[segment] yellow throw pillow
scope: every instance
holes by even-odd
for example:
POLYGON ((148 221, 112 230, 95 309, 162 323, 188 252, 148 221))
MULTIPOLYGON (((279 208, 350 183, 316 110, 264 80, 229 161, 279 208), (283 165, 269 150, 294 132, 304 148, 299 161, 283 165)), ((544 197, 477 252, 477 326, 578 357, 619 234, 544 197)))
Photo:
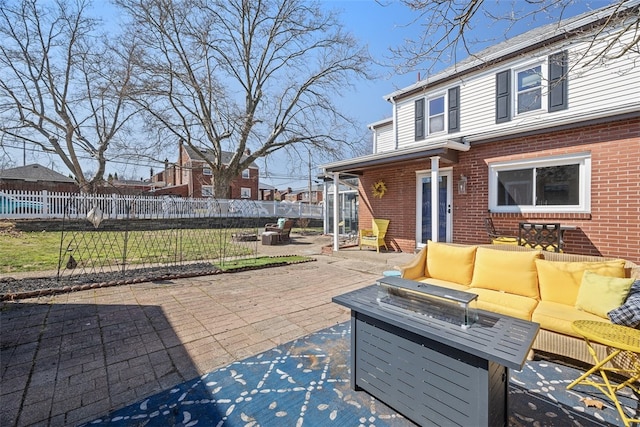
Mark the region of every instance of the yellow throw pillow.
POLYGON ((512 294, 539 299, 538 285, 535 265, 534 261, 540 256, 541 251, 509 251, 479 247, 477 251, 471 287, 489 289, 507 292, 512 294))
POLYGON ((475 255, 477 246, 456 246, 443 243, 428 241, 427 250, 427 263, 426 261, 427 272, 426 276, 468 286, 472 279, 475 255))
POLYGON ((623 304, 634 281, 634 278, 619 278, 599 275, 588 270, 584 272, 581 284, 578 293, 575 306, 577 309, 597 315, 603 318, 607 318, 607 313, 623 304))
POLYGON ((575 306, 577 296, 582 280, 585 271, 589 271, 606 276, 624 278, 625 274, 624 268, 625 260, 598 261, 596 262, 561 262, 544 260, 538 259, 536 262, 541 299, 546 301, 575 306))

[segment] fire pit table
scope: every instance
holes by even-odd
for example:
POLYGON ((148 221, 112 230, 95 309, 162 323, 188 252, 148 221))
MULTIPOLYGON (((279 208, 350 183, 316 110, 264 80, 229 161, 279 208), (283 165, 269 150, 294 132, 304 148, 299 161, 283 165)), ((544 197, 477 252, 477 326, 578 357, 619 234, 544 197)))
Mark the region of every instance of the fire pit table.
POLYGON ((351 387, 356 390, 364 390, 420 425, 507 426, 508 368, 521 370, 539 329, 537 323, 472 308, 477 295, 393 277, 386 277, 378 280, 377 284, 334 297, 332 301, 351 309, 351 387))

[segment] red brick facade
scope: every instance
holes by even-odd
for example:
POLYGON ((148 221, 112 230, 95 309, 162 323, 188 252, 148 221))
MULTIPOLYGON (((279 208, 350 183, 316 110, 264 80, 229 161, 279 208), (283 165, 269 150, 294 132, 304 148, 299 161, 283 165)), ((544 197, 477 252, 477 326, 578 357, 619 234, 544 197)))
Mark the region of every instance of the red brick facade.
MULTIPOLYGON (((459 162, 453 166, 453 177, 468 176, 466 195, 453 191, 453 241, 457 243, 490 243, 483 224, 484 217, 491 216, 497 229, 517 231, 519 221, 556 222, 576 226, 576 230, 566 230, 564 236, 565 252, 626 258, 640 264, 640 117, 607 123, 489 143, 473 144, 468 152, 459 152, 459 162), (587 152, 591 154, 591 214, 545 214, 525 215, 512 213, 488 214, 488 163, 493 162, 587 152)), ((360 204, 359 228, 370 228, 371 217, 387 218, 391 220, 387 234, 387 243, 396 250, 411 251, 415 250, 416 206, 416 171, 430 169, 430 159, 366 170, 361 178, 359 190, 360 204), (381 179, 386 183, 387 192, 382 199, 372 197, 371 185, 381 179)))

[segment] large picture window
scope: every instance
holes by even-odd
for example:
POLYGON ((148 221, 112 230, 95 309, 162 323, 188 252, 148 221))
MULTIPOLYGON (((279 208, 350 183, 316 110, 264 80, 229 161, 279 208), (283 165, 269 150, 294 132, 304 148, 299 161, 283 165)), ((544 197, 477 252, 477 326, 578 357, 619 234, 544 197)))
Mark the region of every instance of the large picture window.
POLYGON ((586 154, 575 155, 531 160, 527 161, 493 163, 489 165, 489 206, 491 211, 498 212, 590 212, 590 156, 586 154))

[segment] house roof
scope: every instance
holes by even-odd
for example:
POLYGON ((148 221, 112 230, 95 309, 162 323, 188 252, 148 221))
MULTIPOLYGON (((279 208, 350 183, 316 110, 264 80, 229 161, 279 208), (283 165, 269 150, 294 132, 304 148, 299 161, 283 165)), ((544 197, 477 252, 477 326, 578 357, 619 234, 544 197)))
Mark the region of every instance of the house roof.
POLYGON ((77 183, 74 179, 59 173, 42 165, 36 164, 32 164, 24 166, 8 169, 0 171, 0 179, 5 180, 18 180, 32 182, 45 181, 63 183, 77 183))
MULTIPOLYGON (((184 147, 188 156, 192 159, 198 161, 202 161, 200 154, 194 149, 190 146, 185 144, 184 147)), ((228 165, 231 161, 236 152, 222 151, 221 157, 223 165, 228 165)), ((215 160, 215 154, 213 150, 209 149, 201 149, 200 152, 204 154, 207 159, 212 161, 215 160)), ((256 163, 252 162, 249 167, 257 169, 258 167, 256 163)), ((243 154, 242 159, 243 161, 247 156, 243 154)))
POLYGON ((468 151, 470 147, 467 143, 463 142, 446 139, 447 140, 436 141, 426 144, 422 144, 410 147, 387 152, 376 153, 352 159, 344 160, 322 165, 322 167, 325 173, 346 172, 356 173, 364 169, 376 166, 399 162, 403 162, 420 159, 430 156, 439 155, 444 162, 453 163, 457 162, 457 151, 468 151))
POLYGON ((598 25, 603 20, 617 13, 628 13, 639 7, 640 0, 628 0, 622 5, 618 2, 594 11, 589 11, 577 16, 565 19, 554 23, 541 26, 497 44, 491 46, 447 68, 441 72, 428 77, 402 89, 393 92, 383 97, 389 101, 412 95, 423 90, 427 87, 447 81, 486 66, 556 42, 573 36, 590 27, 598 25))
POLYGON ((258 187, 260 191, 261 190, 276 190, 278 189, 274 186, 264 183, 260 182, 258 187))

